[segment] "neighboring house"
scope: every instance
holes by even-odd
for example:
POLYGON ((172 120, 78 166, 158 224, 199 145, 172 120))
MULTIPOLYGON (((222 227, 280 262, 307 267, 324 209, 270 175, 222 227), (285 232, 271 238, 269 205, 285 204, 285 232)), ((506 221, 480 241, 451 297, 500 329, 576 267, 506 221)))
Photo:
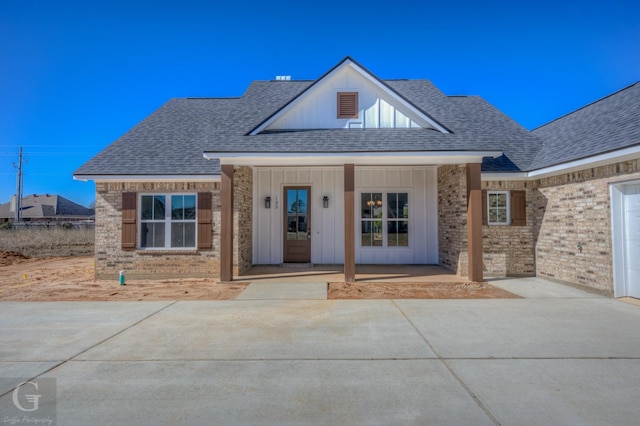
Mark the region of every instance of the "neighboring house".
POLYGON ((115 277, 121 268, 138 277, 182 275, 209 276, 216 274, 225 282, 254 265, 287 263, 344 264, 345 279, 354 280, 356 264, 440 264, 477 282, 487 275, 543 276, 609 293, 640 295, 638 269, 629 259, 638 259, 636 195, 640 190, 639 83, 531 132, 523 128, 479 97, 446 96, 427 80, 381 80, 348 56, 316 81, 254 81, 240 98, 172 99, 76 171, 75 178, 96 181, 96 276, 115 277))
MULTIPOLYGON (((56 223, 85 221, 94 219, 94 210, 82 206, 61 196, 48 194, 42 195, 33 194, 22 198, 21 203, 21 218, 23 222, 32 223, 41 222, 56 223)), ((14 222, 16 213, 12 201, 4 204, 0 205, 0 222, 14 222)))

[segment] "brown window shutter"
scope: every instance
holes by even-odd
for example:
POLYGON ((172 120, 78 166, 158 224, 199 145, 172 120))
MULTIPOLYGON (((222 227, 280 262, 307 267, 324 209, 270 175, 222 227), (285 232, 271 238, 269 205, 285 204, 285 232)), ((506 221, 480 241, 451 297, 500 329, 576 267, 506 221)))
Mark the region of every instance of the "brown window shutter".
POLYGON ((197 194, 198 213, 197 211, 198 219, 198 228, 197 232, 198 246, 199 250, 212 250, 212 229, 213 221, 212 194, 209 192, 201 192, 197 194))
POLYGON ((133 192, 126 192, 122 194, 122 250, 132 250, 136 249, 136 240, 137 234, 136 230, 137 208, 137 193, 133 192))
POLYGON ((358 118, 358 92, 337 92, 337 118, 358 118))
POLYGON ((484 225, 488 225, 488 209, 487 190, 482 190, 482 224, 484 225))
POLYGON ((511 191, 511 226, 526 226, 526 191, 511 191))

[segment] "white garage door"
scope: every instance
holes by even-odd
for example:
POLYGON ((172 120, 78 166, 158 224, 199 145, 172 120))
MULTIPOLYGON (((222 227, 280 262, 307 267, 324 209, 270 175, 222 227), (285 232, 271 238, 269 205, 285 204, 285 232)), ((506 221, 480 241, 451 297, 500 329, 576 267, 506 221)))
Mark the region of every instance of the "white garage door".
POLYGON ((624 236, 625 240, 624 244, 625 256, 624 276, 628 294, 630 297, 640 298, 640 185, 634 185, 632 186, 627 186, 623 192, 624 220, 624 236))

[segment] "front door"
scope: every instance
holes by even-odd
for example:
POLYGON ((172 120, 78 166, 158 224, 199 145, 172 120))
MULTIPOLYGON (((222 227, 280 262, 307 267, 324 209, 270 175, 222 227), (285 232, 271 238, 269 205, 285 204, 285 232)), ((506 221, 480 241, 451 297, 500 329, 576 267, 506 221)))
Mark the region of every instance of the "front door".
POLYGON ((284 201, 285 205, 284 214, 284 263, 309 263, 311 259, 310 246, 310 237, 311 233, 310 224, 310 187, 284 187, 284 201))

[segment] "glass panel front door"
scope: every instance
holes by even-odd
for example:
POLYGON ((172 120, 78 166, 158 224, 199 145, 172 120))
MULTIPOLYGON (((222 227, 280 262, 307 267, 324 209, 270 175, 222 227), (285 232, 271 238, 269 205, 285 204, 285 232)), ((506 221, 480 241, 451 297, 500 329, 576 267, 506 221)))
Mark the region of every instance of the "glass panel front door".
POLYGON ((310 255, 310 187, 284 187, 285 214, 284 225, 285 229, 284 238, 284 263, 310 263, 310 255))

